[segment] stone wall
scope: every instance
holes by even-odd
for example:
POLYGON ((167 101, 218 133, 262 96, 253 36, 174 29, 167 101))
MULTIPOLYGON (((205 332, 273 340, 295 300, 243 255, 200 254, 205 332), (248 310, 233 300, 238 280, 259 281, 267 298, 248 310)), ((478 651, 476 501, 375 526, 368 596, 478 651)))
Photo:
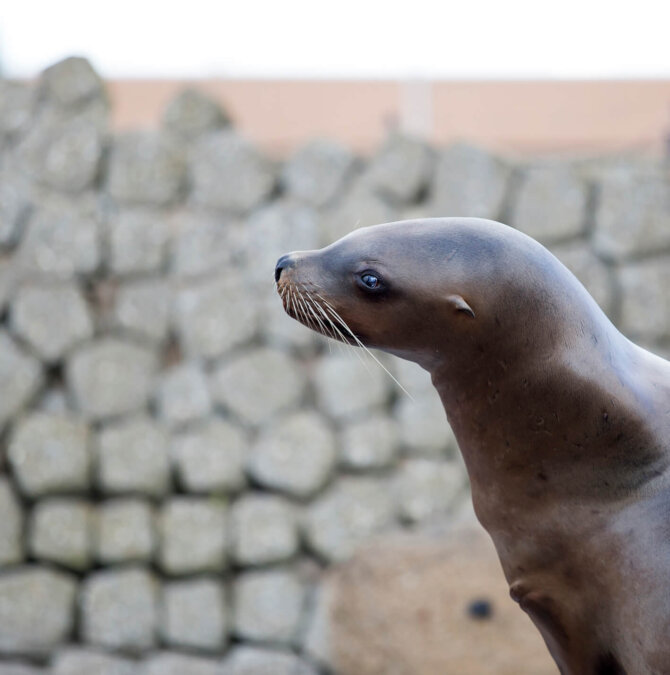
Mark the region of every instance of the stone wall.
POLYGON ((104 86, 85 60, 69 59, 48 68, 34 85, 0 81, 0 674, 109 673, 249 675, 255 673, 315 675, 327 666, 309 646, 315 593, 329 564, 344 560, 373 535, 446 517, 468 497, 465 475, 442 410, 425 374, 406 362, 382 359, 413 396, 407 398, 384 372, 352 349, 329 344, 284 316, 272 285, 273 263, 283 252, 321 246, 359 226, 417 216, 470 215, 504 220, 545 243, 576 273, 616 324, 631 337, 662 352, 670 348, 670 185, 667 167, 643 158, 535 161, 500 158, 465 144, 436 149, 396 134, 367 161, 328 140, 316 140, 282 162, 274 162, 236 133, 224 110, 195 91, 184 92, 167 107, 161 130, 111 136, 104 86))

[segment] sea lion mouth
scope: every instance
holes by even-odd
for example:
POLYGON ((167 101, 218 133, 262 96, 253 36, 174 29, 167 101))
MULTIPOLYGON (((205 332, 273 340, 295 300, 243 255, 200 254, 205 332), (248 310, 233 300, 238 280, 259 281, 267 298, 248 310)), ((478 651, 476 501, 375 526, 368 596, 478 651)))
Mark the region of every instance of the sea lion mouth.
POLYGON ((284 309, 289 316, 309 328, 322 335, 346 344, 362 346, 361 342, 362 338, 353 331, 333 306, 324 296, 319 288, 282 280, 276 284, 276 289, 282 301, 284 309))

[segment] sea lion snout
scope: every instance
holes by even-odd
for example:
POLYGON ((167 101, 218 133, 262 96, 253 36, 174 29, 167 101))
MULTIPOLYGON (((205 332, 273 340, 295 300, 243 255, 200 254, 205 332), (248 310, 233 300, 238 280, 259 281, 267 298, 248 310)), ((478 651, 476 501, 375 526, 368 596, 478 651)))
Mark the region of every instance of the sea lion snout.
POLYGON ((280 257, 277 262, 275 268, 275 281, 279 282, 282 273, 285 269, 294 267, 296 262, 295 257, 294 259, 293 254, 289 253, 280 257))

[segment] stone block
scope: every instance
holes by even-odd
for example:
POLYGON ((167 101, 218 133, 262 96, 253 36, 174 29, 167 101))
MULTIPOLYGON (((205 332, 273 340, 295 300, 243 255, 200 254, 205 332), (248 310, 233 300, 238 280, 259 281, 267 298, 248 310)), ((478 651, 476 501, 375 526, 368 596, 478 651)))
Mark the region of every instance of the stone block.
POLYGON ((77 275, 87 275, 96 271, 101 261, 99 216, 93 204, 88 201, 74 203, 70 201, 50 200, 32 213, 26 224, 25 232, 18 251, 17 266, 22 275, 35 278, 60 279, 69 279, 77 275))
POLYGON ((263 431, 253 448, 249 458, 248 471, 255 481, 266 487, 281 491, 300 498, 309 497, 318 491, 330 478, 336 462, 336 448, 334 435, 322 417, 314 412, 299 412, 279 420, 263 431))
POLYGON ((94 543, 96 559, 104 565, 136 561, 141 562, 151 561, 157 545, 157 536, 154 509, 148 502, 135 498, 117 498, 98 503, 94 543))
POLYGON ((306 384, 305 376, 298 364, 292 357, 282 351, 261 347, 242 354, 235 360, 221 364, 214 372, 210 381, 211 392, 215 402, 222 406, 245 424, 256 425, 266 422, 274 416, 296 407, 301 401, 306 384))
POLYGON ((81 638, 86 643, 110 649, 140 652, 151 648, 155 645, 158 622, 158 613, 159 591, 157 582, 151 573, 141 568, 105 569, 89 575, 82 584, 80 601, 81 611, 81 638))
MULTIPOLYGON (((314 382, 320 407, 331 416, 340 419, 362 417, 385 404, 389 397, 392 380, 384 370, 370 359, 361 363, 354 353, 334 354, 321 358, 314 371, 314 382)), ((366 360, 366 354, 361 357, 366 360)))
POLYGON ((113 317, 116 324, 120 328, 130 334, 153 343, 161 343, 167 339, 169 326, 171 301, 170 284, 163 279, 144 279, 126 282, 119 287, 116 294, 113 317))
POLYGON ((190 141, 206 133, 214 131, 230 125, 230 118, 217 101, 196 89, 187 88, 182 91, 169 102, 164 111, 162 121, 165 129, 180 138, 190 141))
POLYGON ((2 517, 0 521, 0 568, 18 563, 23 559, 23 545, 22 536, 24 519, 20 504, 8 477, 0 475, 0 513, 2 517))
POLYGON ((670 286, 670 257, 664 256, 657 258, 631 263, 621 267, 619 277, 621 288, 622 300, 620 328, 627 335, 638 339, 653 340, 670 337, 670 297, 667 290, 670 286))
POLYGON ((427 188, 430 180, 433 164, 432 152, 425 142, 410 136, 394 133, 387 140, 375 156, 371 159, 363 178, 367 182, 382 195, 395 203, 407 203, 416 200, 427 188))
POLYGON ((401 517, 411 522, 420 522, 444 514, 456 505, 465 492, 466 478, 464 468, 460 462, 418 458, 406 460, 398 469, 394 485, 397 502, 401 517))
POLYGON ((670 248, 670 183, 667 176, 667 171, 641 168, 632 164, 613 169, 603 175, 595 217, 595 229, 593 237, 593 245, 596 252, 610 259, 621 260, 633 256, 653 253, 659 250, 670 248))
POLYGON ((299 546, 297 513, 294 506, 286 500, 275 496, 251 493, 243 496, 234 503, 231 509, 231 524, 232 556, 239 565, 259 565, 287 560, 297 553, 299 546))
POLYGON ((174 436, 171 451, 178 479, 182 487, 188 492, 201 493, 210 492, 219 493, 237 492, 246 485, 245 468, 249 452, 249 440, 242 430, 226 421, 218 418, 213 418, 200 426, 195 427, 174 436))
POLYGON ((68 384, 78 409, 89 419, 99 420, 141 410, 148 402, 153 384, 157 363, 154 353, 131 342, 111 337, 104 337, 89 343, 76 350, 67 361, 66 373, 68 384))
POLYGON ((16 292, 11 308, 11 325, 14 332, 28 342, 42 359, 48 362, 54 362, 62 358, 78 343, 93 337, 93 322, 89 308, 79 288, 70 282, 62 284, 29 284, 20 286, 16 292))
POLYGON ((112 197, 122 204, 142 204, 165 206, 173 203, 181 196, 185 182, 185 160, 182 149, 166 134, 154 132, 131 132, 116 136, 112 145, 108 162, 107 177, 107 188, 112 197))
POLYGON ((236 348, 248 343, 256 333, 258 322, 257 308, 253 297, 241 279, 220 276, 201 280, 178 289, 174 298, 174 327, 185 354, 191 358, 217 358, 236 348))
POLYGON ((86 424, 68 415, 34 412, 17 423, 10 438, 8 452, 8 458, 16 480, 22 492, 33 498, 52 493, 82 491, 89 489, 91 459, 89 443, 90 435, 86 424))
POLYGON ((531 165, 524 170, 513 210, 510 224, 537 240, 546 245, 550 243, 571 238, 584 234, 586 228, 589 193, 588 185, 571 166, 564 161, 531 165))
POLYGON ((273 191, 276 179, 274 165, 248 141, 233 131, 223 130, 210 133, 198 138, 191 150, 190 159, 190 176, 192 187, 192 200, 199 206, 236 213, 246 213, 266 200, 273 191))
POLYGON ((379 469, 392 465, 398 456, 401 440, 399 427, 396 421, 387 416, 380 413, 374 413, 367 418, 352 422, 343 429, 340 439, 340 450, 339 454, 340 462, 345 467, 357 470, 379 469))
POLYGON ((226 567, 229 537, 227 511, 224 502, 208 498, 174 497, 164 503, 159 516, 160 545, 159 550, 159 562, 163 571, 172 575, 213 572, 220 572, 226 567))
POLYGON ((166 214, 158 210, 145 207, 136 207, 122 209, 111 217, 106 225, 105 232, 108 250, 108 264, 111 271, 119 276, 149 273, 160 271, 166 264, 170 238, 170 223, 166 214))
POLYGON ((29 355, 14 342, 5 331, 0 330, 0 431, 8 421, 25 407, 36 394, 43 382, 43 373, 40 363, 33 357, 29 355))
POLYGON ((37 666, 30 665, 23 661, 3 661, 0 664, 0 675, 49 675, 51 671, 37 666))
POLYGON ((163 590, 161 632, 164 643, 174 647, 206 651, 220 651, 226 646, 229 620, 223 584, 219 580, 203 578, 165 583, 163 590))
POLYGON ((406 397, 399 397, 394 409, 394 418, 399 422, 402 444, 410 453, 435 457, 442 456, 452 456, 457 450, 457 443, 452 430, 448 423, 444 409, 436 392, 433 390, 413 399, 406 397))
POLYGON ((251 641, 291 645, 296 641, 305 602, 305 589, 301 582, 293 572, 286 570, 265 570, 243 573, 237 576, 233 584, 234 630, 238 638, 251 641))
POLYGON ((48 100, 62 107, 73 108, 80 106, 94 98, 103 98, 105 95, 103 83, 99 76, 93 69, 89 61, 82 57, 68 57, 50 66, 43 71, 40 77, 39 86, 42 96, 48 100))
POLYGON ((35 90, 31 83, 2 79, 0 83, 0 148, 3 138, 14 138, 24 131, 28 126, 34 113, 36 94, 35 90))
POLYGON ((96 449, 97 463, 97 481, 100 488, 107 494, 134 493, 156 497, 162 496, 168 491, 170 483, 170 466, 168 438, 160 426, 147 417, 135 417, 103 428, 99 433, 96 449))
POLYGON ((205 372, 202 364, 196 361, 177 364, 162 374, 157 390, 157 402, 158 414, 161 420, 170 427, 174 428, 204 420, 212 411, 212 404, 205 372))
POLYGON ((486 218, 500 220, 510 174, 509 167, 496 157, 481 149, 467 144, 459 143, 447 147, 437 154, 430 199, 430 211, 432 215, 443 217, 461 216, 486 218))
POLYGON ((377 478, 347 477, 338 480, 321 496, 308 507, 304 520, 305 536, 310 547, 319 555, 329 561, 341 561, 350 557, 363 542, 370 537, 392 527, 396 521, 396 508, 393 498, 385 481, 377 478))
POLYGON ((341 194, 352 175, 356 164, 356 158, 347 148, 333 141, 323 139, 311 141, 301 148, 287 161, 282 170, 281 181, 284 187, 289 194, 315 207, 322 207, 332 202, 341 194))
POLYGON ((0 655, 15 654, 22 654, 30 656, 45 656, 55 647, 69 638, 74 625, 76 584, 75 579, 69 574, 31 565, 6 571, 0 578, 0 655))
POLYGON ((224 669, 222 675, 317 675, 317 670, 310 664, 291 652, 277 649, 255 647, 244 645, 239 645, 232 650, 224 662, 224 669))
MULTIPOLYGON (((17 170, 10 167, 0 169, 0 247, 12 247, 19 241, 32 208, 31 204, 32 188, 28 179, 17 170)), ((2 101, 2 85, 0 80, 0 101, 2 101)))
POLYGON ((221 671, 221 667, 218 661, 198 656, 167 652, 157 652, 146 658, 142 663, 137 675, 222 675, 221 671))
POLYGON ((32 510, 29 526, 29 548, 33 557, 41 561, 55 563, 79 571, 87 570, 92 564, 93 513, 90 504, 77 499, 63 498, 52 498, 39 501, 32 510))
POLYGON ((51 675, 136 675, 137 666, 135 661, 103 652, 74 646, 70 646, 58 650, 52 660, 51 675))

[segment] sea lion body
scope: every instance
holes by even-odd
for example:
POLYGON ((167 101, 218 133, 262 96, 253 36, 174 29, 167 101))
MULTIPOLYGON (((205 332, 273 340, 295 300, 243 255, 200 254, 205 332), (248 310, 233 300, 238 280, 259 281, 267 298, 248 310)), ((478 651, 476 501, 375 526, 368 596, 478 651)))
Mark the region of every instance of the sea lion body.
POLYGON ((294 253, 280 259, 275 276, 287 313, 319 332, 352 343, 359 341, 421 364, 431 375, 466 462, 476 514, 494 541, 514 600, 532 617, 563 675, 670 674, 670 363, 642 349, 621 335, 578 281, 553 255, 532 239, 505 225, 479 219, 445 218, 392 223, 358 230, 322 250, 294 253))

